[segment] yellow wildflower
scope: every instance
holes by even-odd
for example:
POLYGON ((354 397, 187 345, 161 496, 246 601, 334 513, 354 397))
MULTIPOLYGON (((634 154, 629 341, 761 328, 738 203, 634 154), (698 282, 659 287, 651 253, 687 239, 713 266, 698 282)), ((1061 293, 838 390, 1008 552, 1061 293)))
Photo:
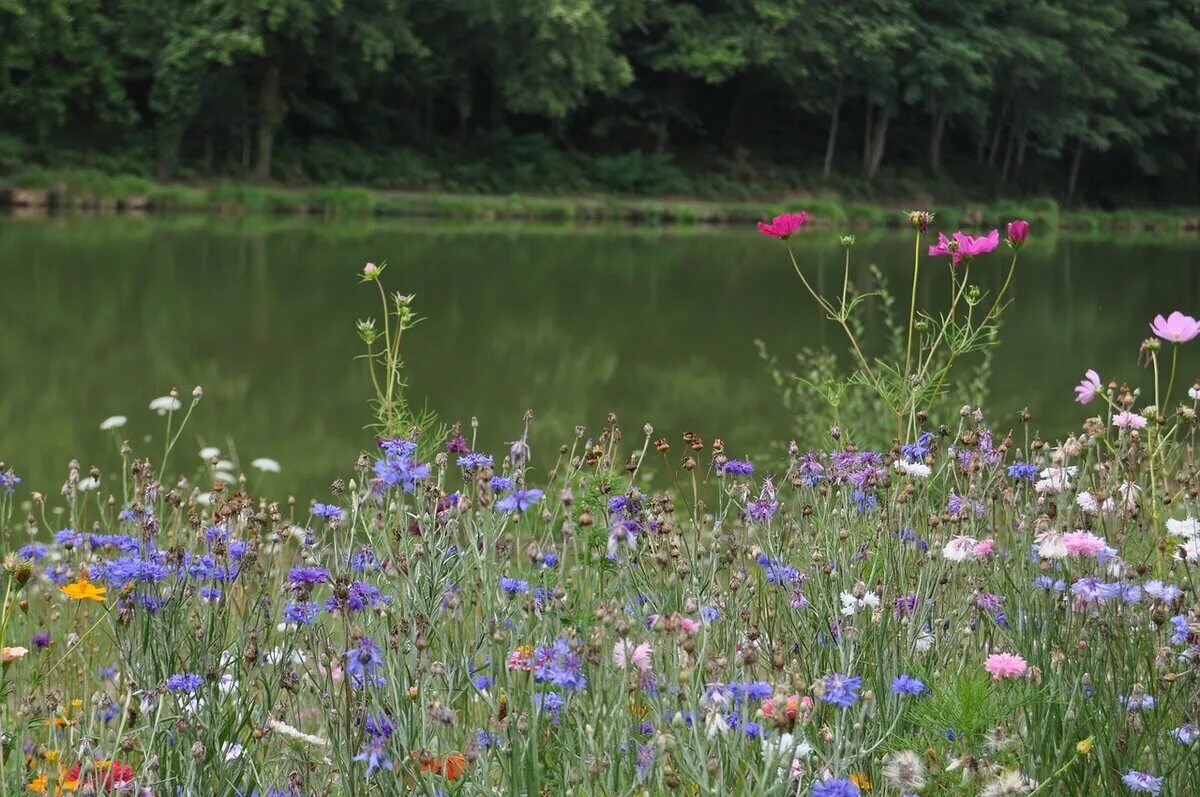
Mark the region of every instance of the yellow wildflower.
POLYGON ((87 576, 80 576, 77 581, 59 588, 61 592, 73 600, 91 600, 99 602, 105 602, 106 588, 94 585, 87 576))
POLYGON ((866 775, 858 773, 851 773, 849 777, 850 780, 855 786, 864 791, 870 791, 872 788, 872 783, 866 775))

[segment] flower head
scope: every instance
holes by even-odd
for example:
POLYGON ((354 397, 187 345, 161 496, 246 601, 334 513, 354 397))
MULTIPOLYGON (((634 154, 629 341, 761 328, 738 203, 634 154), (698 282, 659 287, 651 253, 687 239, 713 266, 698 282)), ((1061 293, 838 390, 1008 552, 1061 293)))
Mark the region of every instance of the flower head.
POLYGON ((1094 370, 1090 369, 1085 372, 1085 377, 1074 389, 1076 396, 1076 401, 1081 404, 1088 404, 1098 396, 1103 390, 1098 373, 1094 370))
POLYGON ((1023 676, 1028 668, 1026 661, 1018 655, 1005 653, 999 653, 988 656, 984 665, 985 670, 996 680, 1003 678, 1013 678, 1023 676))
POLYGON ((1012 248, 1017 249, 1023 245, 1027 238, 1029 231, 1029 222, 1017 219, 1008 223, 1006 241, 1012 248))
POLYGON ((1200 321, 1179 311, 1175 311, 1165 318, 1159 313, 1150 325, 1152 332, 1162 340, 1175 343, 1185 343, 1200 335, 1200 321))
POLYGON ((1138 429, 1144 429, 1148 424, 1147 418, 1138 414, 1127 411, 1123 411, 1113 416, 1112 425, 1117 428, 1138 429))
POLYGON ((786 240, 808 221, 806 212, 802 211, 798 213, 785 213, 774 217, 770 223, 759 221, 757 225, 760 233, 781 239, 786 240))
POLYGON ((81 575, 76 581, 61 587, 60 591, 73 600, 90 600, 101 602, 106 601, 106 587, 97 587, 86 575, 81 575))
POLYGON ((861 793, 860 789, 851 779, 831 778, 814 784, 812 788, 811 797, 858 797, 861 793))
POLYGON ((929 247, 929 256, 950 255, 954 267, 959 266, 964 260, 969 261, 976 256, 993 251, 999 245, 999 231, 994 229, 988 235, 980 237, 972 237, 958 230, 948 239, 943 233, 939 233, 937 243, 929 247))
POLYGON ((1156 777, 1147 772, 1141 771, 1136 771, 1131 769, 1122 777, 1122 781, 1127 785, 1132 792, 1147 793, 1158 795, 1161 791, 1164 781, 1164 777, 1156 777))

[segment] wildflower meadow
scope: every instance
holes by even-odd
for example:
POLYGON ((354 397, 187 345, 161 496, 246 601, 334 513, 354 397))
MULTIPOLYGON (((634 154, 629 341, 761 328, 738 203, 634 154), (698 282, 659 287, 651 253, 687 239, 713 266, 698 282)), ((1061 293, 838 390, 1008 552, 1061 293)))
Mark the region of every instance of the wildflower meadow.
POLYGON ((1180 371, 1179 348, 1199 345, 1200 322, 1174 307, 1128 331, 1129 357, 1145 366, 1140 384, 1112 381, 1080 361, 1077 431, 1061 440, 1041 440, 1031 412, 1000 418, 960 400, 976 366, 1000 341, 1022 248, 1036 232, 1022 219, 980 236, 938 229, 932 213, 910 213, 914 260, 887 266, 901 293, 860 291, 852 236, 844 236, 844 279, 820 286, 790 246, 808 216, 788 213, 759 224, 759 243, 796 272, 796 307, 823 315, 844 342, 851 367, 812 379, 813 417, 834 418, 814 451, 781 439, 775 459, 745 457, 736 441, 619 422, 562 430, 559 449, 531 447, 534 412, 515 420, 507 450, 478 450, 476 421, 448 424, 414 401, 403 372, 404 347, 437 344, 417 337, 416 297, 386 291, 387 266, 366 264, 357 289, 379 294, 380 317, 356 323, 375 397, 361 453, 324 494, 297 501, 260 492, 260 482, 287 462, 239 462, 231 451, 194 446, 187 422, 204 391, 172 391, 148 403, 163 431, 150 440, 124 438, 127 417, 95 419, 113 443, 106 468, 69 464, 62 486, 26 484, 20 462, 0 462, 0 524, 4 537, 4 600, 0 617, 2 793, 180 795, 708 795, 954 797, 1200 794, 1200 605, 1195 578, 1200 554, 1200 472, 1196 457, 1198 386, 1180 371), (885 343, 865 339, 863 313, 883 303, 890 307, 885 343), (980 271, 1006 275, 999 290, 979 287, 980 271))

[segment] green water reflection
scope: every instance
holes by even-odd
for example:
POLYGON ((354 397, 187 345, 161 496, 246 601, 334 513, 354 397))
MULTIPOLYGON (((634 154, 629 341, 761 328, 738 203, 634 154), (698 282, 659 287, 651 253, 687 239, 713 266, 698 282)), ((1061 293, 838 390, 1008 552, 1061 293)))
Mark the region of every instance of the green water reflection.
MULTIPOLYGON (((159 456, 163 424, 147 403, 174 385, 185 395, 198 383, 206 390, 175 464, 190 466, 202 442, 235 449, 243 463, 262 455, 280 460, 284 473, 259 479, 258 485, 277 495, 292 491, 303 501, 323 495, 330 479, 346 474, 357 452, 368 444, 368 384, 353 328, 355 319, 379 313, 372 287, 358 285, 355 273, 365 260, 388 261, 388 287, 417 294, 424 321, 406 349, 413 397, 437 409, 447 420, 479 418, 481 445, 496 451, 520 432, 523 410, 535 410, 534 465, 546 467, 577 423, 598 430, 610 410, 619 416, 628 438, 638 438, 645 421, 674 440, 684 430, 725 438, 734 454, 759 454, 790 435, 793 422, 774 396, 752 342, 760 337, 781 355, 822 341, 841 346, 834 327, 818 318, 777 244, 747 231, 475 226, 440 223, 204 218, 0 220, 0 458, 14 465, 30 488, 54 491, 71 457, 110 469, 115 461, 112 440, 97 427, 110 414, 130 417, 124 431, 140 455, 159 456)), ((1002 427, 1025 405, 1048 436, 1065 433, 1085 415, 1071 400, 1071 387, 1088 366, 1112 378, 1141 379, 1135 356, 1153 314, 1173 310, 1200 311, 1200 242, 1193 240, 1074 240, 1060 237, 1033 243, 1023 257, 994 370, 992 413, 1002 427)), ((855 273, 875 261, 904 286, 910 269, 911 238, 859 234, 855 273)), ((797 254, 819 281, 832 285, 841 280, 841 252, 833 232, 799 238, 797 254)), ((984 288, 998 288, 1008 261, 1002 253, 976 267, 984 288)), ((1200 341, 1181 358, 1182 380, 1200 375, 1200 341)), ((938 301, 948 289, 940 265, 923 284, 929 299, 938 301)))

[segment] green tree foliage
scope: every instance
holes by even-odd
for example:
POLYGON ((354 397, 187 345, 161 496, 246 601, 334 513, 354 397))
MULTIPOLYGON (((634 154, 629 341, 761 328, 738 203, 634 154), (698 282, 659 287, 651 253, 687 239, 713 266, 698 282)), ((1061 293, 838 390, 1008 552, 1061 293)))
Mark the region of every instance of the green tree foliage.
POLYGON ((1200 205, 1200 4, 1193 0, 73 0, 0 0, 0 133, 7 153, 26 152, 26 165, 132 163, 159 177, 230 174, 267 180, 371 182, 384 186, 570 190, 598 187, 659 192, 689 190, 720 194, 754 183, 784 189, 823 183, 862 193, 901 187, 952 187, 983 196, 1038 191, 1099 205, 1152 199, 1200 205))

